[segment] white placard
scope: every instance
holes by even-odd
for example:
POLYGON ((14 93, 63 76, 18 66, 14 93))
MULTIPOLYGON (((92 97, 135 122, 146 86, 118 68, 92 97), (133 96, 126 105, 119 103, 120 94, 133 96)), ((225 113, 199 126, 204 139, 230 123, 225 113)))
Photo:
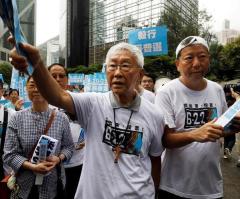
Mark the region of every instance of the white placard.
POLYGON ((45 139, 48 140, 48 147, 47 156, 54 154, 58 143, 58 140, 49 136, 45 135, 41 135, 41 136, 37 144, 37 146, 36 146, 32 157, 31 160, 32 163, 37 164, 39 161, 39 151, 41 139, 45 139))
POLYGON ((224 114, 219 117, 215 123, 216 124, 221 125, 219 126, 225 127, 236 115, 240 110, 240 100, 237 100, 232 106, 228 108, 228 109, 224 114))

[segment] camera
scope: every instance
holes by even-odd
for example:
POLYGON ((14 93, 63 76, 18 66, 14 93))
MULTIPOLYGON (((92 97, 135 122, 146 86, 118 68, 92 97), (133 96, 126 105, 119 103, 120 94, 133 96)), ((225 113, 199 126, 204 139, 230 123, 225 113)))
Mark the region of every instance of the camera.
POLYGON ((224 92, 227 93, 231 93, 231 89, 230 91, 231 87, 235 92, 240 93, 240 83, 236 83, 238 84, 225 84, 224 87, 224 92))
POLYGON ((231 87, 234 91, 235 92, 240 93, 240 83, 236 83, 238 84, 225 84, 223 88, 224 90, 225 95, 228 106, 230 106, 235 102, 235 98, 232 97, 231 92, 231 87))

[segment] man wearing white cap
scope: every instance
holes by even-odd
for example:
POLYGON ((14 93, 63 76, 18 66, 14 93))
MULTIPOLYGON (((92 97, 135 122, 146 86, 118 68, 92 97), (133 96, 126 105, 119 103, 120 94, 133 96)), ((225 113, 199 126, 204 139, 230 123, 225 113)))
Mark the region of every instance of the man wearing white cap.
POLYGON ((176 50, 176 63, 177 69, 180 73, 180 77, 171 81, 159 90, 156 96, 155 102, 165 113, 165 121, 167 125, 163 138, 163 145, 167 148, 166 153, 163 159, 161 175, 160 192, 160 197, 165 199, 184 198, 204 199, 209 198, 223 198, 223 181, 219 163, 220 159, 220 144, 219 139, 223 134, 223 129, 221 126, 214 124, 214 118, 220 117, 227 108, 223 90, 218 84, 204 78, 209 69, 210 59, 208 44, 203 38, 196 36, 190 36, 181 41, 176 50))

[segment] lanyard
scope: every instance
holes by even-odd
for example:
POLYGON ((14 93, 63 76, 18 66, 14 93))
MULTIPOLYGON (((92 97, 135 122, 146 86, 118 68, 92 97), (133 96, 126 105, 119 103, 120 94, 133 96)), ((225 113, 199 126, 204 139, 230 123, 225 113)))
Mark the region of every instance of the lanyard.
MULTIPOLYGON (((115 156, 114 163, 118 163, 118 160, 121 153, 121 146, 120 148, 121 142, 120 144, 121 140, 118 140, 116 137, 116 144, 113 148, 113 150, 115 154, 115 156)), ((129 124, 130 124, 131 118, 133 114, 133 110, 132 109, 127 123, 124 133, 125 134, 126 134, 129 124)), ((113 109, 114 117, 114 130, 116 135, 117 135, 116 132, 116 108, 113 109)))

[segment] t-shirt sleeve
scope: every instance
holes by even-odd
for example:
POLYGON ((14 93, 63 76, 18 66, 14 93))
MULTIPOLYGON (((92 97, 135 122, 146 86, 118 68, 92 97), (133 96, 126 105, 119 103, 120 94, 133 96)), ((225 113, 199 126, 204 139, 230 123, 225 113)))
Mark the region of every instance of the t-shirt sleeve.
POLYGON ((86 129, 88 121, 89 116, 92 114, 93 106, 95 99, 95 93, 71 93, 70 91, 70 94, 73 100, 74 105, 77 118, 78 121, 83 128, 86 129))
POLYGON ((175 122, 174 112, 172 107, 171 100, 169 96, 166 92, 159 90, 161 91, 158 91, 156 96, 155 99, 155 105, 163 112, 164 116, 165 124, 169 126, 169 128, 174 128, 176 127, 175 122))
POLYGON ((220 99, 222 99, 222 115, 228 108, 226 100, 225 94, 222 88, 220 91, 220 96, 221 94, 220 99))
POLYGON ((162 153, 164 149, 163 145, 162 144, 162 136, 164 132, 164 129, 165 125, 164 118, 162 114, 160 114, 160 111, 159 112, 157 108, 156 110, 159 114, 156 114, 155 122, 154 126, 154 130, 152 140, 150 147, 149 154, 152 156, 160 156, 162 153))

